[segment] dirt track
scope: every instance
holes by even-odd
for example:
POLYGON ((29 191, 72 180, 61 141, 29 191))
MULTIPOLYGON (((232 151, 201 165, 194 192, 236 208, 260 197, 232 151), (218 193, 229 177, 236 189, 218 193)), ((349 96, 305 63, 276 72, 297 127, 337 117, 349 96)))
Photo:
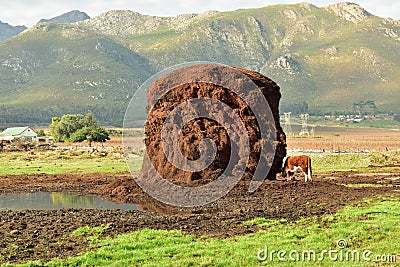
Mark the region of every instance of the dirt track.
POLYGON ((244 189, 244 184, 240 184, 231 191, 229 195, 205 207, 189 209, 172 208, 157 202, 148 197, 137 187, 129 174, 121 175, 25 175, 0 177, 0 193, 20 193, 36 191, 92 193, 101 194, 104 198, 120 202, 130 202, 139 203, 143 211, 134 211, 79 209, 69 209, 54 211, 0 211, 0 262, 21 262, 38 259, 47 260, 56 257, 68 257, 88 249, 86 238, 71 237, 70 233, 84 225, 94 226, 105 225, 110 226, 102 235, 113 235, 145 228, 162 229, 177 229, 197 235, 205 235, 221 238, 249 233, 257 231, 257 227, 245 226, 242 222, 256 217, 296 219, 303 217, 333 213, 342 207, 363 198, 389 194, 400 195, 400 189, 397 185, 400 181, 400 173, 384 174, 335 173, 327 175, 314 175, 314 182, 306 183, 299 181, 267 181, 255 193, 249 194, 244 189), (354 188, 342 186, 343 183, 356 183, 381 184, 389 186, 354 188))

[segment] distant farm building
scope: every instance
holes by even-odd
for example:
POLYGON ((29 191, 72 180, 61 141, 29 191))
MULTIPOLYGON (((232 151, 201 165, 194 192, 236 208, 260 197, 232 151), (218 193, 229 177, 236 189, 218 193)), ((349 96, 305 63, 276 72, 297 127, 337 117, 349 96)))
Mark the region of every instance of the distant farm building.
POLYGON ((14 127, 8 128, 1 133, 0 134, 0 141, 9 141, 7 142, 20 141, 18 140, 29 142, 34 142, 38 141, 38 137, 36 132, 31 128, 27 126, 25 127, 14 127))
POLYGON ((51 136, 39 136, 41 137, 37 137, 35 141, 41 143, 53 143, 54 141, 53 137, 51 136))

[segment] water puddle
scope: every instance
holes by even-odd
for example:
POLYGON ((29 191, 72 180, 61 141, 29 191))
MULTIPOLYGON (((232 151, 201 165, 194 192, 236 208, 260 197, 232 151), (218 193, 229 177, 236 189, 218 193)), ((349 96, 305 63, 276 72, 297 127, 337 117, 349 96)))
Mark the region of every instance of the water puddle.
POLYGON ((0 195, 0 210, 55 210, 69 208, 99 209, 107 210, 108 209, 133 210, 141 210, 138 204, 121 204, 105 200, 95 195, 81 195, 70 193, 50 192, 33 192, 35 193, 17 194, 8 194, 0 195))

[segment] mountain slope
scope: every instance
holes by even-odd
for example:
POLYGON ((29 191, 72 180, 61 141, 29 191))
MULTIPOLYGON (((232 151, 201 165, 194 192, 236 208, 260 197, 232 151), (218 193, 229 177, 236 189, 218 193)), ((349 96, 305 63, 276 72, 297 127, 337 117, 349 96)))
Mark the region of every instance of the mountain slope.
POLYGON ((59 23, 73 23, 89 19, 91 18, 85 13, 78 10, 74 10, 69 12, 68 12, 50 19, 41 19, 38 23, 48 22, 59 23))
POLYGON ((4 23, 0 21, 0 41, 2 41, 10 38, 17 35, 26 29, 26 27, 24 26, 12 26, 7 23, 4 23))
POLYGON ((400 41, 400 21, 385 19, 374 16, 356 4, 348 3, 341 3, 322 8, 305 3, 295 5, 279 5, 256 9, 239 10, 231 12, 209 12, 197 15, 193 14, 180 16, 173 18, 161 18, 125 11, 113 11, 79 24, 104 33, 129 46, 132 50, 146 57, 157 70, 182 62, 200 60, 208 60, 258 70, 275 80, 281 85, 283 94, 283 108, 296 111, 296 107, 306 102, 312 112, 351 111, 352 103, 364 100, 374 100, 382 111, 400 112, 398 101, 400 94, 397 85, 400 81, 399 55, 400 41), (379 89, 379 94, 374 93, 379 89))
POLYGON ((66 24, 39 24, 23 34, 0 44, 0 57, 2 61, 0 65, 0 82, 1 86, 0 103, 0 122, 29 122, 34 123, 51 121, 51 116, 59 116, 65 113, 71 113, 93 111, 100 121, 120 125, 123 119, 122 115, 135 89, 153 72, 147 61, 127 48, 104 36, 92 32, 81 30, 66 24))
POLYGON ((154 72, 178 63, 200 60, 212 61, 260 71, 280 84, 282 95, 281 111, 302 112, 308 110, 312 114, 322 114, 334 112, 352 112, 352 103, 373 100, 380 111, 400 113, 400 65, 400 21, 376 17, 355 4, 341 3, 322 8, 303 3, 295 5, 278 5, 255 9, 246 9, 229 12, 208 12, 201 14, 188 14, 175 17, 159 17, 142 15, 132 11, 111 11, 94 18, 71 24, 42 24, 13 39, 0 43, 0 120, 7 121, 18 119, 26 121, 45 122, 51 116, 90 109, 104 122, 115 125, 120 123, 129 98, 140 84, 154 72))

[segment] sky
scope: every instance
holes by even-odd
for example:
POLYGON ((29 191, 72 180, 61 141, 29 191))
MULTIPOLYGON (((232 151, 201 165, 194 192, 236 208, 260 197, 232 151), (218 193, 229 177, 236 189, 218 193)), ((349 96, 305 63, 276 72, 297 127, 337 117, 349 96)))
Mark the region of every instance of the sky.
MULTIPOLYGON (((346 0, 300 0, 295 1, 291 0, 50 0, 3 0, 1 4, 0 15, 0 21, 8 23, 14 26, 19 25, 32 26, 38 22, 42 18, 48 19, 73 10, 79 10, 87 13, 90 17, 94 17, 109 10, 126 9, 148 15, 163 16, 175 16, 180 14, 193 13, 201 13, 208 10, 227 11, 244 8, 254 8, 277 4, 293 4, 301 2, 307 2, 321 7, 346 0)), ((385 18, 389 17, 400 20, 400 1, 394 0, 347 0, 347 1, 356 3, 360 5, 372 14, 385 18)))

